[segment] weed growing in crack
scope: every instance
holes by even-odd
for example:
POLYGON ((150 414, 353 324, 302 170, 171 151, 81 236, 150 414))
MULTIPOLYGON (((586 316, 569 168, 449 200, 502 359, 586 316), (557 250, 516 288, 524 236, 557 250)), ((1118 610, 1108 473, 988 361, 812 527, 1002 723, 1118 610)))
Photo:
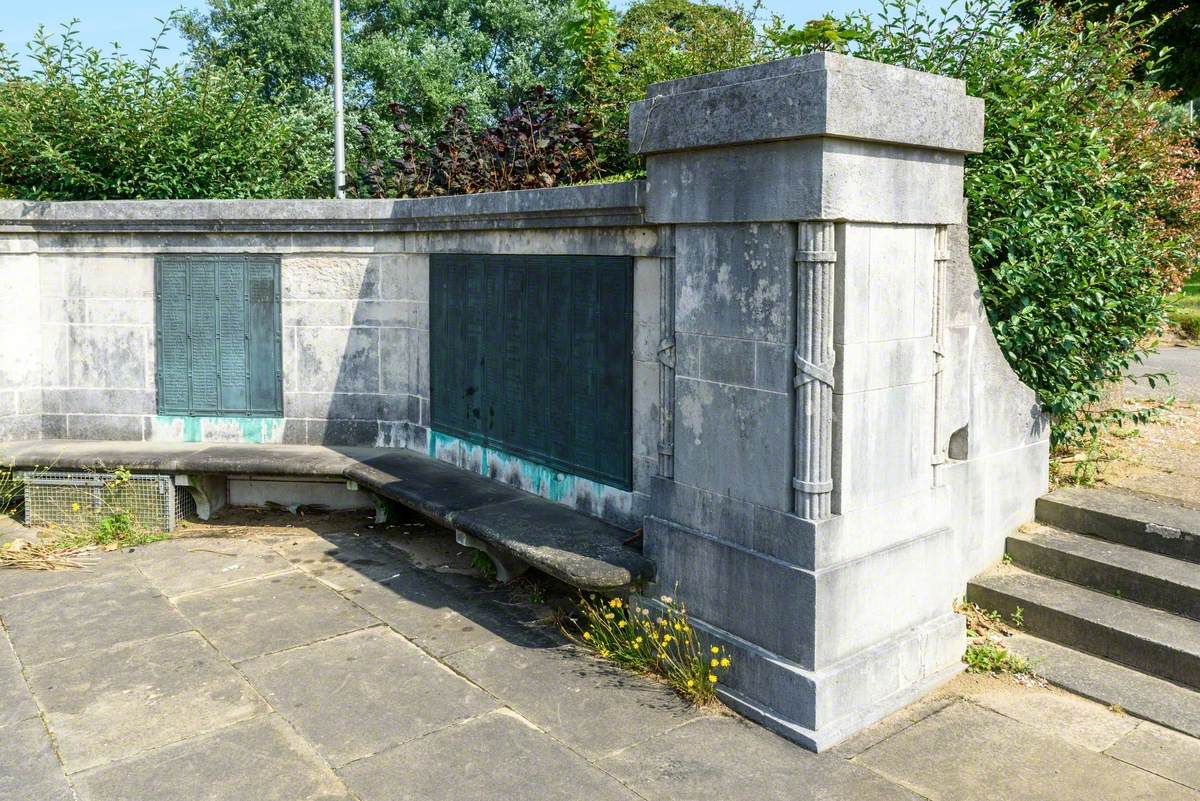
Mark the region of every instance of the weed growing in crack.
POLYGON ((732 660, 723 647, 716 645, 705 646, 700 640, 688 618, 686 607, 669 596, 662 596, 653 607, 639 603, 629 603, 620 598, 611 598, 590 594, 580 598, 577 616, 570 619, 564 631, 570 638, 627 669, 664 678, 682 697, 699 705, 714 701, 717 682, 731 668, 732 660))

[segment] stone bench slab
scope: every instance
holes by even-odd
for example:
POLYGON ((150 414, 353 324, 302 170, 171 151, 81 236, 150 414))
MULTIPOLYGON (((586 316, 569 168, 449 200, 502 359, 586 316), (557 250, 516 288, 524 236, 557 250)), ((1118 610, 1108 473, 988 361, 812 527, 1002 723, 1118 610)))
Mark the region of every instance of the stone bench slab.
POLYGON ((439 523, 465 533, 582 590, 616 591, 653 578, 654 563, 623 544, 630 532, 542 498, 414 452, 387 448, 305 446, 295 445, 156 443, 111 441, 40 440, 0 443, 0 465, 22 468, 43 467, 72 470, 110 470, 117 467, 174 474, 211 475, 246 475, 305 478, 337 478, 351 481, 381 497, 417 511, 439 523))

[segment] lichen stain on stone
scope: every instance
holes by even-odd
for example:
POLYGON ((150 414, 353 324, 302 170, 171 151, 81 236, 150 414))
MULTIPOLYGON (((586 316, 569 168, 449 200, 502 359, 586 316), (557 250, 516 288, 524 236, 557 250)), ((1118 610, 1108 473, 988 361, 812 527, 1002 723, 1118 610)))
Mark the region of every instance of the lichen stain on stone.
POLYGON ((713 400, 712 384, 705 382, 693 382, 694 390, 681 396, 678 403, 680 415, 679 423, 685 433, 693 437, 694 444, 698 446, 702 442, 704 413, 705 409, 711 405, 713 400))

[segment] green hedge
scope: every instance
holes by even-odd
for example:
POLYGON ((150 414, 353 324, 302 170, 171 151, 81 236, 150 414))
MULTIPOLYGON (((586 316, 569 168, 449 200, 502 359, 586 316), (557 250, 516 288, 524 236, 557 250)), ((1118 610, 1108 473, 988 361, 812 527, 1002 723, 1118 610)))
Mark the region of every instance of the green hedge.
POLYGON ((318 124, 320 115, 301 108, 273 106, 261 99, 260 76, 251 68, 235 65, 186 69, 179 67, 160 68, 156 63, 157 42, 143 61, 82 47, 71 26, 58 38, 40 32, 29 48, 35 67, 29 74, 19 70, 17 60, 0 49, 0 196, 40 199, 303 197, 331 193, 331 150, 318 124))

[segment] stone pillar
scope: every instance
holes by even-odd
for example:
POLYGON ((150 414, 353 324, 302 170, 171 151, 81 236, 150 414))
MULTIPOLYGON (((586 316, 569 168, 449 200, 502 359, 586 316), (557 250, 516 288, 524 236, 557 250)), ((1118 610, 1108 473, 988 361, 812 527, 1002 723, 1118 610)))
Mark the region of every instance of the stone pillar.
POLYGON ((664 269, 664 355, 662 370, 663 450, 645 524, 646 550, 657 563, 656 593, 676 593, 686 604, 701 632, 734 652, 735 667, 719 691, 733 707, 811 748, 823 748, 890 712, 958 670, 964 629, 951 604, 965 583, 945 491, 935 486, 930 456, 944 452, 946 431, 934 431, 935 357, 942 318, 935 313, 935 233, 961 221, 963 160, 982 145, 982 104, 959 81, 827 53, 818 54, 658 84, 630 110, 630 146, 647 159, 647 222, 673 228, 672 270, 664 269))

